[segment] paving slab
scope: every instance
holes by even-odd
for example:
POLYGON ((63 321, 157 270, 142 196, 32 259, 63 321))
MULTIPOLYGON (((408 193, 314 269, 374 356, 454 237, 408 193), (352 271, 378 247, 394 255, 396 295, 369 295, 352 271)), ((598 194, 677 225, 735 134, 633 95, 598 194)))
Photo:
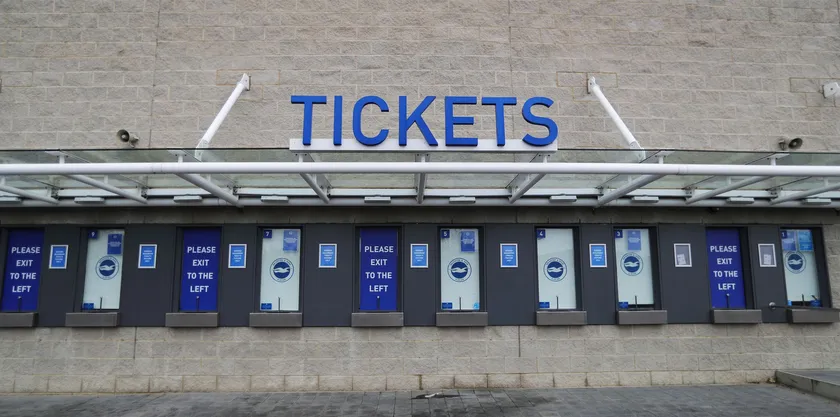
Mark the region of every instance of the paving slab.
POLYGON ((559 417, 576 416, 714 417, 739 416, 784 417, 803 414, 813 417, 840 417, 840 403, 776 385, 756 385, 726 386, 711 386, 670 387, 491 390, 447 390, 446 393, 460 395, 456 397, 420 399, 411 398, 424 392, 255 393, 177 393, 134 395, 32 395, 0 396, 0 417, 62 417, 67 416, 116 417, 189 417, 334 416, 338 417, 481 416, 522 416, 559 417))

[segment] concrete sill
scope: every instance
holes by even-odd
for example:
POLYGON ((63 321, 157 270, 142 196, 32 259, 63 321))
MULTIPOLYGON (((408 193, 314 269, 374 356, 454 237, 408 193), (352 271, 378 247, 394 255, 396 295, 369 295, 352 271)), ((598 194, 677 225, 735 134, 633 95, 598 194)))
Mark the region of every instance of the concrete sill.
POLYGON ((65 327, 117 327, 119 323, 119 312, 75 312, 73 313, 66 313, 65 318, 65 327))
POLYGON ((617 311, 617 321, 619 325, 640 325, 663 324, 667 324, 667 310, 641 310, 637 311, 617 311))
POLYGON ((302 327, 302 313, 298 312, 252 312, 249 317, 249 327, 302 327))
POLYGON ((752 310, 740 309, 736 310, 728 309, 713 309, 711 312, 712 323, 719 324, 757 324, 762 323, 762 314, 761 310, 752 310))
POLYGON ((787 309, 787 321, 790 323, 831 323, 840 322, 840 312, 830 309, 787 309))
POLYGON ((165 326, 167 327, 206 328, 218 327, 218 312, 180 312, 178 313, 166 313, 165 326))
POLYGON ((21 328, 34 327, 36 322, 37 316, 37 312, 5 312, 0 314, 0 328, 21 328))
POLYGON ((351 315, 351 327, 403 327, 404 323, 403 312, 358 312, 351 315))
POLYGON ((487 312, 463 312, 436 312, 436 327, 486 327, 488 324, 488 316, 487 312))
POLYGON ((586 311, 536 311, 536 326, 579 326, 586 325, 587 319, 586 311))

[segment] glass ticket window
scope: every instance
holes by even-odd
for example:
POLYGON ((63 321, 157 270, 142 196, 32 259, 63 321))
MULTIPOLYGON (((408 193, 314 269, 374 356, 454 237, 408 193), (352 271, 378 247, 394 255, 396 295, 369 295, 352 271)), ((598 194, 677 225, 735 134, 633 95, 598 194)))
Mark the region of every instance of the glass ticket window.
POLYGON ((655 303, 654 299, 653 278, 653 265, 649 229, 615 229, 614 233, 615 245, 615 253, 619 308, 653 307, 655 303))
POLYGON ((300 284, 301 258, 300 254, 301 242, 300 238, 301 234, 300 229, 263 229, 262 240, 261 267, 260 311, 300 311, 300 284))
POLYGON ((445 228, 440 230, 441 274, 441 311, 477 311, 481 309, 480 296, 480 263, 479 230, 475 228, 445 228))
POLYGON ((577 309, 577 300, 574 233, 572 229, 537 229, 537 247, 539 282, 539 309, 572 310, 577 309))
POLYGON ((82 310, 119 309, 120 303, 121 281, 123 271, 124 231, 120 229, 97 229, 88 231, 87 248, 85 267, 84 289, 82 303, 82 310))
POLYGON ((822 306, 813 234, 810 229, 781 229, 781 240, 783 255, 783 261, 788 304, 799 306, 822 306))

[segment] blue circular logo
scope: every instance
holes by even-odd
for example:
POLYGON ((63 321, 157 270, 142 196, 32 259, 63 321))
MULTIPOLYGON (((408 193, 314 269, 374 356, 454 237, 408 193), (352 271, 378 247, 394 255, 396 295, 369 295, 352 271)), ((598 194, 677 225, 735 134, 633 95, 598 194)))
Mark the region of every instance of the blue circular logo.
POLYGON ((454 281, 459 282, 463 282, 469 279, 471 275, 471 267, 469 263, 466 259, 460 258, 455 258, 449 263, 448 268, 448 274, 450 278, 454 281))
POLYGON ((544 273, 547 278, 551 281, 556 282, 562 281, 566 276, 567 268, 565 263, 562 259, 558 258, 549 258, 544 265, 544 273))
POLYGON ((272 279, 278 282, 285 282, 289 280, 294 272, 294 268, 292 262, 285 258, 277 258, 271 265, 271 275, 272 279))
POLYGON ((643 263, 641 258, 638 254, 634 253, 626 253, 622 258, 621 263, 621 267, 625 274, 632 276, 638 275, 642 271, 643 267, 643 263))
POLYGON ((96 272, 99 277, 104 280, 109 280, 115 277, 119 269, 119 262, 115 257, 111 256, 105 256, 98 260, 96 264, 96 272))
POLYGON ((806 262, 804 257, 801 253, 797 252, 790 252, 786 254, 785 262, 785 266, 787 270, 793 273, 798 274, 805 270, 806 262))

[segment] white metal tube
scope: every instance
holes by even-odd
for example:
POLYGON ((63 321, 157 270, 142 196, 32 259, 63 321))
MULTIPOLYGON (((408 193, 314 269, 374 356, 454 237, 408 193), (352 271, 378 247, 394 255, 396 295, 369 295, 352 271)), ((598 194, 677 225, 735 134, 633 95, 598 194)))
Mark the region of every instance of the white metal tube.
POLYGON ((602 106, 608 114, 630 147, 638 149, 642 149, 639 143, 610 103, 603 93, 600 87, 597 83, 594 77, 590 77, 588 82, 589 84, 589 89, 596 97, 602 106))
MULTIPOLYGON (((415 175, 416 185, 416 198, 418 203, 422 203, 425 197, 426 186, 427 180, 427 174, 420 173, 415 175)), ((418 163, 419 162, 423 163, 427 162, 427 157, 424 153, 415 160, 419 159, 418 163)))
POLYGON ((9 186, 4 184, 0 184, 0 191, 16 195, 22 197, 47 203, 54 205, 59 203, 59 201, 53 198, 14 187, 9 186))
POLYGON ((330 199, 326 192, 321 187, 314 176, 310 174, 303 173, 301 175, 304 180, 312 189, 318 196, 321 200, 328 203, 330 199))
POLYGON ((184 173, 186 174, 176 174, 181 178, 207 191, 217 197, 237 207, 241 207, 241 203, 239 202, 239 198, 231 193, 208 180, 196 174, 184 173))
POLYGON ((224 104, 221 109, 208 128, 196 147, 195 154, 195 158, 200 161, 202 158, 203 151, 201 149, 209 147, 215 134, 229 113, 235 103, 244 89, 250 90, 250 80, 248 74, 243 74, 242 78, 238 81, 234 90, 224 104))
POLYGON ((634 180, 633 181, 598 198, 597 203, 594 207, 600 207, 624 196, 633 191, 661 178, 664 175, 646 175, 634 180))
POLYGON ((67 177, 74 180, 112 193, 144 204, 148 201, 141 196, 127 191, 114 186, 83 175, 68 175, 67 177))
POLYGON ((690 204, 710 198, 714 197, 721 194, 738 189, 763 181, 769 178, 768 176, 754 176, 722 187, 699 194, 687 199, 685 203, 690 204))
POLYGON ((296 174, 338 173, 377 174, 383 173, 470 174, 506 173, 513 174, 571 174, 660 175, 746 176, 793 176, 840 177, 840 166, 795 166, 695 164, 577 163, 544 163, 538 164, 507 162, 461 162, 457 163, 435 162, 316 162, 310 163, 288 162, 225 162, 211 163, 189 162, 160 163, 14 164, 0 164, 0 176, 17 175, 100 175, 113 174, 136 175, 169 174, 296 174))
POLYGON ((798 192, 781 197, 770 200, 770 204, 774 205, 791 201, 796 200, 802 199, 806 197, 840 189, 840 183, 834 183, 836 184, 827 185, 817 188, 798 192))
POLYGON ((536 174, 532 177, 515 189, 515 190, 511 195, 509 199, 510 202, 514 202, 520 198, 528 191, 540 181, 546 174, 536 174))

